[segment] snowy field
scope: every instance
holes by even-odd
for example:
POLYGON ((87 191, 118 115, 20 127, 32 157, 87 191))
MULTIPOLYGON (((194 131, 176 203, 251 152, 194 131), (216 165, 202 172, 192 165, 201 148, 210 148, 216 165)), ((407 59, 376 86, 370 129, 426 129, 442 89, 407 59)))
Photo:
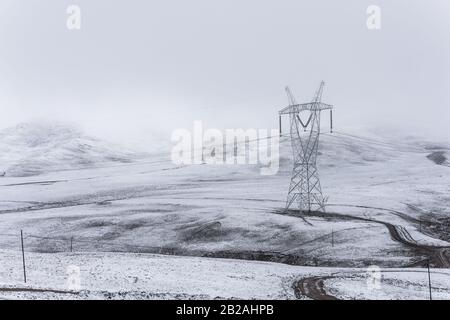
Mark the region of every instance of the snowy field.
POLYGON ((204 165, 177 166, 171 163, 169 153, 147 154, 127 151, 69 130, 38 128, 23 126, 0 133, 1 159, 5 176, 0 178, 0 245, 2 266, 0 270, 1 296, 5 298, 105 298, 203 298, 307 298, 306 294, 295 294, 294 284, 298 279, 350 272, 348 276, 340 276, 323 279, 323 285, 336 298, 427 298, 427 277, 423 272, 428 258, 432 267, 436 297, 450 299, 448 273, 450 254, 450 169, 447 158, 450 154, 450 143, 434 143, 411 137, 388 140, 383 137, 340 133, 322 135, 319 170, 324 194, 329 195, 328 214, 286 215, 283 211, 291 169, 289 140, 282 138, 280 172, 272 176, 261 176, 258 166, 204 165), (21 285, 20 230, 24 232, 25 247, 29 269, 29 288, 64 290, 65 265, 81 265, 84 290, 78 294, 4 289, 25 286, 21 285), (363 287, 365 268, 371 265, 418 272, 383 272, 382 290, 368 290, 363 287))
MULTIPOLYGON (((370 285, 372 277, 365 270, 291 266, 283 264, 253 261, 144 254, 114 253, 85 253, 27 254, 28 268, 28 283, 24 285, 21 264, 21 253, 1 250, 0 257, 4 262, 0 271, 0 298, 6 299, 201 299, 309 299, 308 295, 320 295, 320 291, 311 290, 304 295, 294 288, 297 281, 317 277, 324 277, 327 290, 338 298, 351 299, 428 299, 429 295, 427 273, 422 269, 391 269, 381 270, 378 286, 370 285), (71 287, 69 266, 80 266, 80 280, 79 287, 71 287)), ((450 270, 433 270, 432 275, 433 299, 448 299, 450 292, 450 270)))

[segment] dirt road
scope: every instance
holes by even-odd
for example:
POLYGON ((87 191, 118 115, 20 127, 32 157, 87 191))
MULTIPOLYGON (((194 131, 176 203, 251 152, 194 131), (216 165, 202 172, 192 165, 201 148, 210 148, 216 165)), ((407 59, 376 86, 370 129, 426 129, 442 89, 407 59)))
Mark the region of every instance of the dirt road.
MULTIPOLYGON (((328 213, 312 212, 307 214, 308 216, 327 217, 331 217, 344 220, 356 220, 381 224, 387 228, 392 239, 410 248, 419 254, 429 258, 421 261, 430 261, 430 266, 437 268, 450 268, 450 247, 426 245, 418 243, 409 233, 403 226, 395 225, 385 221, 377 220, 364 217, 360 217, 346 214, 342 214, 327 212, 328 213)), ((369 209, 373 207, 365 207, 369 209)), ((380 208, 372 208, 376 210, 380 208)), ((339 206, 345 206, 344 204, 339 206)))
POLYGON ((314 300, 337 300, 339 299, 327 293, 324 288, 324 282, 326 279, 333 278, 330 276, 325 277, 311 277, 302 279, 294 283, 294 291, 295 295, 299 300, 303 296, 307 297, 314 300))

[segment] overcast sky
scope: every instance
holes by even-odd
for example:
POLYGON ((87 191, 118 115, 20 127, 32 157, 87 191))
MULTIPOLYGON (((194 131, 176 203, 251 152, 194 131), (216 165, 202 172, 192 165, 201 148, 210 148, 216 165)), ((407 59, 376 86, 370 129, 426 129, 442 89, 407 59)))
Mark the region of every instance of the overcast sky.
POLYGON ((31 120, 69 120, 98 135, 135 137, 160 131, 169 138, 171 130, 181 127, 191 127, 193 119, 203 120, 208 127, 231 128, 277 128, 277 111, 288 103, 283 88, 289 84, 300 102, 310 101, 320 80, 326 81, 324 101, 335 105, 336 126, 342 129, 353 126, 398 126, 407 131, 420 130, 450 136, 449 122, 450 118, 450 2, 446 0, 340 0, 275 0, 270 1, 254 0, 115 0, 0 0, 0 128, 31 120), (382 9, 381 30, 368 30, 366 26, 366 8, 373 3, 382 9), (81 9, 81 30, 69 31, 66 26, 67 6, 76 3, 81 9))

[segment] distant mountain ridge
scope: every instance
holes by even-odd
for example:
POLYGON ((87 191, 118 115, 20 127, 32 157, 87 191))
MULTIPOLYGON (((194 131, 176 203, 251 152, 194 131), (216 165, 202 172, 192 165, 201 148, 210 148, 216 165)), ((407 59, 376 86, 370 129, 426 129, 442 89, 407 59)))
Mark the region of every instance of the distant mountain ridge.
POLYGON ((85 135, 79 129, 59 124, 22 123, 14 127, 8 128, 0 131, 0 175, 11 176, 31 176, 49 171, 93 167, 102 164, 131 162, 142 157, 141 153, 85 135))

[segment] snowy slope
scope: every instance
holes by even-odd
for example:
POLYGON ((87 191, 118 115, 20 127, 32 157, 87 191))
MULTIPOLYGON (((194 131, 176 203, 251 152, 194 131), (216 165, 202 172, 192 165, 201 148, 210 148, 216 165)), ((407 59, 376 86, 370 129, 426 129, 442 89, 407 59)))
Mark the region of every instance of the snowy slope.
POLYGON ((5 172, 7 176, 30 176, 50 171, 89 167, 111 163, 126 163, 134 160, 142 155, 115 145, 90 137, 71 127, 60 125, 44 125, 33 123, 25 123, 0 131, 0 173, 5 172))
MULTIPOLYGON (((301 217, 282 215, 292 167, 289 139, 281 139, 281 170, 274 176, 261 176, 258 165, 193 165, 179 166, 170 162, 170 154, 160 154, 128 163, 105 163, 91 161, 95 166, 87 168, 77 163, 69 170, 43 172, 38 176, 19 177, 9 176, 0 179, 0 248, 15 250, 20 229, 24 230, 26 250, 40 259, 40 253, 49 259, 63 259, 69 250, 72 236, 74 250, 81 255, 96 252, 100 260, 105 254, 116 260, 114 252, 156 253, 283 262, 291 265, 329 267, 364 267, 374 264, 385 267, 423 266, 424 259, 432 257, 432 267, 443 267, 448 261, 450 236, 448 225, 450 218, 449 198, 450 168, 436 163, 427 157, 433 151, 448 150, 446 145, 411 138, 390 140, 338 132, 332 135, 323 134, 320 139, 319 172, 324 193, 330 197, 326 215, 311 214, 301 217)), ((56 164, 54 150, 61 150, 61 144, 48 148, 48 161, 56 164)), ((339 288, 341 297, 350 297, 334 279, 329 279, 330 289, 339 288)), ((126 259, 118 258, 118 268, 128 268, 126 259)), ((77 133, 76 138, 62 139, 79 142, 81 138, 77 133)), ((51 146, 55 139, 50 139, 41 145, 51 146)), ((359 278, 343 279, 358 284, 359 278)), ((95 158, 95 153, 87 153, 86 158, 95 158)), ((368 297, 368 292, 359 292, 360 297, 368 297)), ((261 297, 261 292, 255 292, 253 297, 261 297)))

